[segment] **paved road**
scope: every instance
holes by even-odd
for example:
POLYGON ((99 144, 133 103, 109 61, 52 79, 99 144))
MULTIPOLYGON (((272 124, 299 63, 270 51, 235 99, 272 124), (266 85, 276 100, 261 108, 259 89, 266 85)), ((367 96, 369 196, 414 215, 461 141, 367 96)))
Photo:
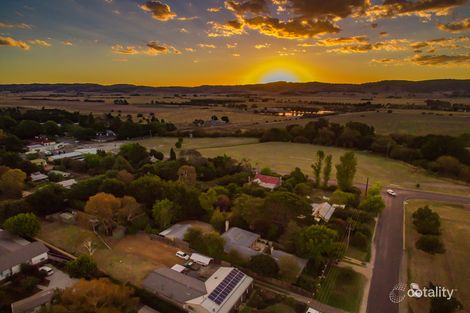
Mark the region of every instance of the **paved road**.
POLYGON ((376 253, 373 273, 368 300, 367 313, 397 313, 399 309, 398 304, 392 303, 389 299, 389 293, 399 281, 400 271, 400 267, 403 255, 403 202, 409 199, 419 199, 465 204, 470 204, 470 198, 425 192, 406 190, 394 188, 398 195, 396 197, 384 196, 386 200, 386 206, 378 222, 375 240, 376 253))

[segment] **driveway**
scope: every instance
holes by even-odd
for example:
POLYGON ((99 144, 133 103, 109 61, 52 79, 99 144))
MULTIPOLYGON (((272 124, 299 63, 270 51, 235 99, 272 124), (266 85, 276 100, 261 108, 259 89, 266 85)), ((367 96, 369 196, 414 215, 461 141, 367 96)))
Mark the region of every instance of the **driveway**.
POLYGON ((42 290, 55 289, 63 289, 67 288, 71 286, 76 282, 79 280, 72 278, 66 273, 49 264, 47 264, 47 266, 53 268, 54 272, 55 273, 50 276, 46 277, 46 279, 50 281, 49 285, 47 286, 43 286, 39 285, 38 288, 42 290))
POLYGON ((400 268, 403 256, 403 227, 404 201, 411 199, 418 199, 463 204, 470 204, 470 198, 465 197, 401 189, 395 189, 397 195, 395 198, 388 195, 384 195, 386 206, 378 222, 374 244, 376 251, 373 274, 368 298, 367 313, 397 313, 399 310, 399 305, 391 302, 388 295, 395 285, 400 282, 400 268))

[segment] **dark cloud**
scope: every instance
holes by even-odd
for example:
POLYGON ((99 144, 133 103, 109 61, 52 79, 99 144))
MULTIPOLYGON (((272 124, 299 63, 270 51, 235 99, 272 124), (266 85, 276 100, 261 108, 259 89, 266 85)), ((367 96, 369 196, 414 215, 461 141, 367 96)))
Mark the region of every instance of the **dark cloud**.
POLYGON ((30 50, 30 47, 26 42, 20 41, 10 37, 6 37, 0 36, 0 46, 6 46, 17 47, 24 50, 30 50))
POLYGON ((226 8, 234 12, 238 15, 243 15, 248 13, 252 13, 257 15, 267 13, 269 13, 269 5, 267 0, 250 0, 240 1, 227 0, 225 3, 226 8))
POLYGON ((160 43, 155 41, 151 41, 146 45, 149 49, 145 52, 150 55, 165 54, 170 54, 168 53, 176 54, 180 54, 181 52, 174 47, 169 45, 163 44, 160 43))
POLYGON ((470 18, 466 18, 466 19, 454 22, 443 24, 439 24, 437 25, 439 29, 444 31, 451 32, 460 32, 468 30, 470 30, 470 18))
POLYGON ((467 0, 418 0, 414 1, 406 0, 385 0, 383 4, 371 6, 367 11, 367 15, 375 18, 382 17, 393 17, 407 15, 413 15, 428 18, 433 14, 440 16, 444 15, 448 15, 451 11, 453 9, 464 4, 467 0))
POLYGON ((318 41, 317 45, 324 46, 338 46, 342 45, 359 44, 369 43, 368 38, 367 36, 354 36, 352 37, 347 37, 329 38, 322 40, 318 41))
POLYGON ((167 21, 175 18, 176 17, 176 13, 172 12, 170 6, 159 1, 151 0, 153 1, 148 1, 138 6, 143 10, 151 13, 153 18, 162 21, 167 21))
POLYGON ((354 14, 355 15, 362 15, 369 5, 369 0, 295 0, 288 0, 287 8, 299 16, 310 18, 327 17, 337 17, 344 18, 354 14))
POLYGON ((409 60, 415 64, 422 65, 442 66, 451 65, 460 65, 470 66, 470 55, 416 55, 409 60))
POLYGON ((156 41, 149 41, 145 47, 139 46, 126 46, 117 44, 111 47, 112 52, 116 54, 131 55, 136 55, 138 54, 147 55, 174 54, 180 54, 181 52, 174 47, 166 44, 162 44, 156 41))

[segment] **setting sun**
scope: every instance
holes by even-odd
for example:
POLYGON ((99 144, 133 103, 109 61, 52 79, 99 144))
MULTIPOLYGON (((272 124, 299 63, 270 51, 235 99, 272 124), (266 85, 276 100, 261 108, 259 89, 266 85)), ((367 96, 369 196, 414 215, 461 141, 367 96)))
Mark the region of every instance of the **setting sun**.
POLYGON ((255 67, 247 74, 242 79, 244 84, 265 83, 278 81, 295 82, 305 82, 313 80, 313 76, 310 72, 310 69, 295 62, 282 59, 276 59, 267 61, 255 67))

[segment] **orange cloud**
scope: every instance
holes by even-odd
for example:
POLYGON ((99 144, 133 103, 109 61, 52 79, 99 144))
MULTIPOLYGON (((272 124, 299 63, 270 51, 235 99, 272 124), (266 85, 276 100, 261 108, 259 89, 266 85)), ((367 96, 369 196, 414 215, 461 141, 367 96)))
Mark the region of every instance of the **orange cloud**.
POLYGON ((167 21, 173 19, 177 16, 176 13, 172 12, 170 6, 159 1, 153 0, 152 1, 148 1, 138 6, 143 10, 151 13, 153 18, 160 21, 167 21))
POLYGON ((223 9, 220 7, 210 7, 212 8, 208 8, 207 11, 209 12, 216 13, 221 11, 223 9))
POLYGON ((0 46, 6 46, 17 47, 24 50, 30 50, 30 47, 26 42, 20 41, 10 37, 6 37, 0 36, 0 46))
POLYGON ((414 1, 406 0, 385 0, 383 4, 371 6, 367 11, 367 15, 373 18, 385 17, 408 16, 414 15, 426 18, 430 18, 433 15, 441 16, 448 15, 455 8, 464 4, 467 0, 418 0, 414 1))
POLYGON ((324 46, 338 46, 354 44, 361 44, 368 43, 368 37, 366 36, 354 36, 352 37, 347 37, 329 38, 322 40, 318 41, 317 45, 324 46))
POLYGON ((470 30, 470 18, 466 18, 466 19, 450 23, 442 24, 438 24, 437 27, 441 30, 449 32, 460 32, 470 30))
POLYGON ((36 39, 34 40, 30 40, 29 43, 34 45, 38 45, 48 47, 52 46, 51 45, 50 43, 44 40, 36 39))
POLYGON ((112 52, 116 54, 129 55, 135 55, 139 54, 152 56, 164 54, 181 54, 181 52, 174 47, 170 45, 162 44, 156 41, 151 41, 146 44, 146 47, 129 46, 125 46, 117 44, 111 47, 112 52))
POLYGON ((209 31, 208 36, 211 37, 228 37, 234 35, 239 35, 244 33, 244 24, 237 20, 232 20, 224 23, 220 23, 213 21, 208 22, 208 24, 212 26, 211 31, 209 31))
POLYGON ((324 33, 335 33, 340 31, 339 27, 335 25, 330 21, 326 20, 318 21, 303 19, 293 19, 286 21, 282 21, 276 18, 260 16, 255 16, 257 17, 245 19, 245 24, 250 28, 256 30, 265 35, 281 38, 292 39, 300 39, 311 38, 324 33))
POLYGON ((416 55, 409 60, 416 64, 421 65, 444 66, 454 65, 465 66, 470 66, 470 54, 464 55, 416 55))

